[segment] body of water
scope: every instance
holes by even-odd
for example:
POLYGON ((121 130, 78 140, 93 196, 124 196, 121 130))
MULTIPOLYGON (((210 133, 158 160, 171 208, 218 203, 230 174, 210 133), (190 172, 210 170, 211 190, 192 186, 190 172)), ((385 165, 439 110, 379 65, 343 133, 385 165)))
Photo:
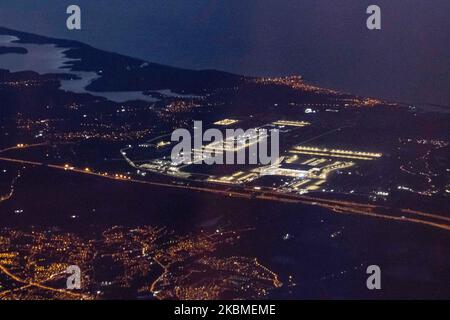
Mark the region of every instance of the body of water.
POLYGON ((81 79, 61 80, 61 89, 67 91, 78 93, 86 93, 102 97, 115 102, 123 102, 133 100, 141 100, 151 102, 157 101, 158 99, 138 91, 114 92, 95 92, 87 91, 86 88, 89 84, 100 77, 97 73, 91 72, 71 71, 67 69, 62 69, 71 59, 66 57, 64 53, 68 48, 60 48, 54 45, 49 45, 14 43, 19 38, 11 36, 4 36, 0 35, 0 46, 9 47, 18 47, 25 48, 28 52, 25 54, 20 54, 12 53, 0 55, 0 69, 5 69, 11 72, 28 71, 34 71, 40 74, 55 73, 69 73, 75 75, 81 79))
POLYGON ((373 1, 351 0, 305 0, 299 1, 283 0, 171 1, 161 0, 145 1, 77 0, 82 12, 82 31, 70 31, 65 27, 67 6, 74 3, 68 0, 52 0, 31 2, 27 0, 2 0, 0 4, 0 23, 6 27, 54 37, 78 40, 98 48, 140 58, 147 61, 191 69, 216 69, 245 75, 272 76, 299 74, 319 85, 357 94, 407 103, 450 106, 450 18, 450 0, 381 0, 373 1), (382 30, 372 32, 366 28, 367 7, 373 3, 381 7, 382 30))

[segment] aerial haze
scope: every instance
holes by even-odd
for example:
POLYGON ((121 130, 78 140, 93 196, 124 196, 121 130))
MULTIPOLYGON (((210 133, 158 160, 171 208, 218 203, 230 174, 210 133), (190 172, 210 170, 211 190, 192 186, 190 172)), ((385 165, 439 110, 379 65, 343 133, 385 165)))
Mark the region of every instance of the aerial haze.
POLYGON ((65 27, 66 9, 73 1, 47 1, 3 0, 0 4, 0 25, 29 32, 36 32, 49 36, 79 40, 103 49, 138 57, 154 62, 192 69, 217 69, 245 75, 272 76, 300 74, 314 83, 358 94, 411 103, 427 103, 448 106, 450 102, 449 56, 450 2, 446 0, 381 0, 374 1, 348 0, 338 2, 330 0, 305 0, 292 2, 287 0, 241 1, 151 1, 129 0, 95 1, 79 0, 75 3, 82 8, 82 31, 70 31, 65 27), (366 8, 371 4, 378 4, 382 10, 382 31, 369 31, 366 27, 366 8))

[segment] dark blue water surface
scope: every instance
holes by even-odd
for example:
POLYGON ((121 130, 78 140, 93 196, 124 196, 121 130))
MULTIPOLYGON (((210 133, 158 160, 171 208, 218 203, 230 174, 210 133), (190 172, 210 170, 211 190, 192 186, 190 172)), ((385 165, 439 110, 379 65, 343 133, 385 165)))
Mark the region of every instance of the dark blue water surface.
POLYGON ((343 0, 303 0, 299 1, 281 0, 230 0, 226 1, 214 0, 169 1, 165 0, 144 1, 138 0, 79 0, 75 2, 82 7, 82 31, 68 31, 65 26, 66 8, 74 1, 64 0, 34 1, 19 0, 2 0, 0 4, 0 25, 46 35, 80 40, 100 48, 143 58, 156 62, 188 68, 211 68, 249 75, 279 75, 302 74, 308 79, 320 84, 359 94, 409 102, 450 105, 450 20, 448 16, 450 5, 449 0, 343 0), (382 8, 382 31, 369 31, 366 27, 366 8, 373 3, 382 8))

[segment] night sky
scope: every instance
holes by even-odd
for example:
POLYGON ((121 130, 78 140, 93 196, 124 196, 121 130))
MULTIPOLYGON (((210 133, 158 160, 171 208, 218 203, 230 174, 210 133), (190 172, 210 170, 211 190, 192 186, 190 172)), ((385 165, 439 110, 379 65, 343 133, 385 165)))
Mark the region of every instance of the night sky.
POLYGON ((315 83, 355 93, 414 103, 433 103, 450 106, 450 0, 444 0, 211 0, 75 0, 71 1, 61 0, 34 1, 30 0, 0 0, 0 26, 57 37, 80 40, 96 47, 146 59, 150 61, 192 69, 218 69, 246 75, 280 75, 301 74, 315 83), (68 31, 65 26, 66 6, 76 3, 82 7, 83 31, 68 31), (366 7, 371 4, 378 4, 382 9, 382 31, 370 31, 366 29, 366 7))

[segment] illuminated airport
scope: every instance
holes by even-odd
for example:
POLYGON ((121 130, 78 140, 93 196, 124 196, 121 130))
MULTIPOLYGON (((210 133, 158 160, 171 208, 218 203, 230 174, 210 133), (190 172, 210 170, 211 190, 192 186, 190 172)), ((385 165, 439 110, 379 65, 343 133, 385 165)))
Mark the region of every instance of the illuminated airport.
MULTIPOLYGON (((122 153, 130 165, 137 169, 139 174, 145 176, 148 172, 166 175, 188 181, 201 181, 214 184, 220 184, 239 187, 248 187, 255 190, 268 189, 286 193, 304 193, 325 191, 329 179, 333 174, 346 172, 351 175, 351 170, 361 164, 375 161, 383 157, 382 153, 356 150, 334 146, 327 147, 314 145, 312 140, 307 144, 296 144, 292 137, 301 136, 303 130, 312 125, 309 121, 287 120, 276 120, 271 122, 241 131, 242 135, 226 136, 225 139, 208 143, 199 148, 193 148, 189 151, 194 156, 192 161, 184 162, 180 159, 171 159, 170 152, 175 143, 169 141, 170 137, 165 136, 141 145, 139 149, 143 149, 146 156, 143 160, 136 161, 128 157, 128 151, 133 149, 125 149, 122 153), (280 148, 280 155, 270 165, 252 164, 237 167, 215 164, 205 164, 205 160, 214 156, 229 154, 235 155, 240 152, 253 153, 257 144, 268 136, 263 129, 278 128, 284 138, 289 140, 288 144, 284 143, 280 148), (162 156, 155 158, 146 155, 153 152, 162 156)), ((236 119, 224 119, 213 122, 213 128, 224 126, 228 127, 242 122, 236 119)))

